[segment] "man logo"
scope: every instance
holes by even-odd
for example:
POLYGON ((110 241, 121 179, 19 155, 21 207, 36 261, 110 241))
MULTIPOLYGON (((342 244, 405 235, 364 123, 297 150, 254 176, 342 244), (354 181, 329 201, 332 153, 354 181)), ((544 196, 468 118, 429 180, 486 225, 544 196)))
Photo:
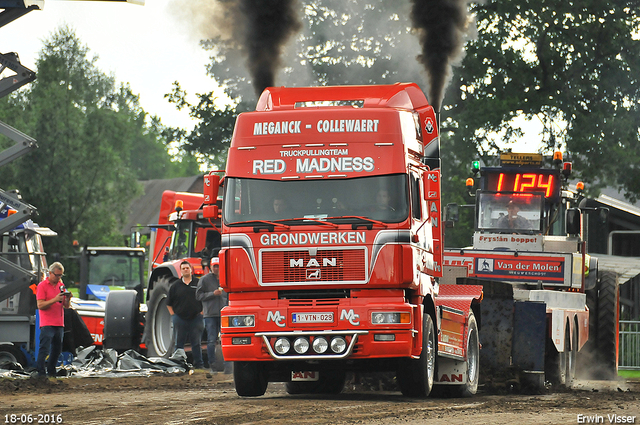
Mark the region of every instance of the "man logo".
POLYGON ((306 279, 309 280, 320 280, 321 270, 319 269, 307 269, 306 272, 306 279))
POLYGON ((267 322, 273 322, 279 327, 284 327, 285 325, 284 320, 285 322, 285 316, 281 315, 282 314, 278 311, 275 312, 269 311, 267 317, 267 322))
MULTIPOLYGON (((311 258, 305 266, 303 259, 290 259, 290 268, 296 267, 305 268, 316 267, 320 267, 319 262, 315 258, 311 258)), ((322 267, 326 267, 330 266, 335 267, 337 266, 337 258, 322 258, 322 267)))

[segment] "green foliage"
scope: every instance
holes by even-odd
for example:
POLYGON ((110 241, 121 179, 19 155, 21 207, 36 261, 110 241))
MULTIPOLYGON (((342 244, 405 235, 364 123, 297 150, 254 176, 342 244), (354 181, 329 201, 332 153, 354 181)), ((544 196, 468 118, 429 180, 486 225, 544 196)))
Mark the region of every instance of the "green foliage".
MULTIPOLYGON (((46 240, 48 252, 71 253, 71 242, 77 239, 80 243, 121 245, 120 225, 126 218, 130 201, 141 192, 137 179, 164 177, 172 166, 161 134, 163 129, 157 119, 151 119, 151 125, 147 125, 147 115, 138 104, 138 98, 126 84, 117 87, 113 77, 105 74, 96 67, 96 58, 89 58, 89 49, 82 44, 71 29, 64 27, 57 30, 45 42, 37 61, 38 79, 26 89, 0 102, 0 118, 37 140, 39 148, 3 168, 1 186, 5 189, 18 188, 25 201, 37 207, 39 212, 38 223, 58 231, 59 237, 46 240)), ((2 140, 2 147, 10 146, 12 142, 2 140)))
POLYGON ((190 116, 200 121, 188 135, 183 129, 173 129, 172 139, 181 140, 180 150, 183 156, 196 159, 205 164, 210 169, 225 169, 227 154, 233 132, 236 117, 241 112, 249 109, 243 104, 235 106, 226 105, 222 107, 217 106, 218 99, 213 92, 198 95, 199 101, 197 105, 191 105, 186 99, 187 94, 176 80, 171 93, 165 95, 169 102, 174 103, 179 110, 186 107, 189 111, 190 116))

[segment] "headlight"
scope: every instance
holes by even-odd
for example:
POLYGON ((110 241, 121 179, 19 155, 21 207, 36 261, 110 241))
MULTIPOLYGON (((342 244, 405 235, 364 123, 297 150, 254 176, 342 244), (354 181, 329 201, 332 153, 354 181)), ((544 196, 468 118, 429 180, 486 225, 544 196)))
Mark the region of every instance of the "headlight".
POLYGON ((237 316, 228 316, 222 318, 222 326, 227 325, 227 327, 253 327, 255 324, 255 319, 253 315, 241 315, 237 316))
POLYGON ((310 346, 309 342, 306 338, 300 337, 294 341, 294 350, 299 354, 303 354, 307 352, 310 346))
POLYGON ((324 337, 315 337, 312 344, 313 349, 316 353, 321 354, 325 352, 328 348, 329 345, 327 341, 324 337))
POLYGON ((345 351, 347 344, 345 339, 341 337, 336 337, 332 339, 330 344, 331 350, 335 353, 339 354, 345 351))
POLYGON ((371 323, 375 325, 376 324, 406 324, 410 323, 410 313, 392 312, 373 312, 371 315, 371 323))
POLYGON ((290 342, 287 338, 281 337, 275 341, 274 348, 277 353, 281 355, 285 354, 289 351, 291 346, 290 342))

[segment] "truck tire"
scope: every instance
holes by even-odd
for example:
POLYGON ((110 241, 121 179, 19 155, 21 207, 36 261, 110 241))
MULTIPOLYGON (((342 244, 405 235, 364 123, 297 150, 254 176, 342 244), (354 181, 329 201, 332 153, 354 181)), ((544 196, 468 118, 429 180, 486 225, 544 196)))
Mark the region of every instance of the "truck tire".
POLYGON ((480 349, 478 327, 473 313, 471 311, 468 322, 467 353, 467 383, 460 385, 434 385, 431 396, 444 398, 459 397, 469 397, 477 393, 479 378, 479 367, 480 349))
POLYGON ((24 370, 28 366, 26 357, 19 347, 12 344, 0 344, 0 366, 4 363, 16 363, 21 365, 24 370))
POLYGON ((480 349, 478 329, 477 323, 473 312, 470 312, 468 323, 467 354, 467 382, 463 385, 452 387, 457 396, 464 397, 469 397, 476 394, 478 388, 479 376, 479 367, 480 349))
POLYGON ((148 310, 146 314, 145 335, 144 341, 147 346, 147 357, 163 357, 167 358, 172 355, 175 348, 175 342, 171 318, 167 305, 167 298, 170 286, 176 280, 168 276, 161 276, 155 282, 147 304, 148 310))
POLYGON ((342 371, 321 371, 318 381, 302 382, 286 382, 285 387, 288 394, 328 394, 333 395, 341 393, 344 387, 346 377, 346 373, 343 369, 342 371))
POLYGON ((616 272, 604 271, 600 273, 598 296, 597 323, 596 351, 600 374, 599 379, 615 379, 617 376, 617 370, 618 360, 617 355, 618 333, 618 280, 616 272))
POLYGON ((266 391, 268 384, 268 376, 263 364, 260 362, 234 362, 234 381, 237 395, 244 397, 251 397, 262 396, 266 391))
POLYGON ((423 319, 423 329, 422 352, 419 359, 402 359, 398 367, 396 375, 398 384, 404 396, 425 398, 429 396, 433 387, 435 371, 436 352, 437 348, 433 320, 429 314, 425 313, 423 319))
POLYGON ((140 338, 138 327, 139 319, 139 308, 138 295, 135 290, 120 290, 109 292, 107 297, 105 306, 104 327, 104 348, 110 348, 121 351, 139 348, 140 338))

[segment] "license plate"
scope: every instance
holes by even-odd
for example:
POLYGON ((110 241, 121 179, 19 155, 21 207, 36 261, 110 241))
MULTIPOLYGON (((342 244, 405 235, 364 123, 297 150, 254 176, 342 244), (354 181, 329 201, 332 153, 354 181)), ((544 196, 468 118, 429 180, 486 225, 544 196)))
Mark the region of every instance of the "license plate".
POLYGON ((334 319, 334 316, 332 312, 326 313, 292 313, 292 323, 333 323, 334 319))

